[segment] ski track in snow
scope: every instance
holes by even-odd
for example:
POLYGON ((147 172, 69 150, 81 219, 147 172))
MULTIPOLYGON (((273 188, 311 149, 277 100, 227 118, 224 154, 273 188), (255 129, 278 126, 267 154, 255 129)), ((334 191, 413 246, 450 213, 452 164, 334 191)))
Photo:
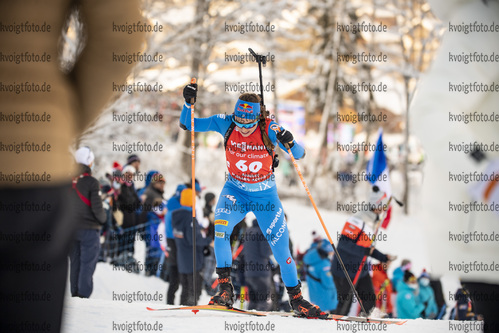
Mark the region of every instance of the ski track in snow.
MULTIPOLYGON (((236 332, 240 333, 251 332, 258 332, 256 323, 265 328, 271 328, 269 332, 341 331, 348 332, 405 332, 409 333, 424 332, 452 332, 451 325, 459 323, 443 320, 437 321, 420 319, 410 320, 402 326, 392 325, 382 327, 376 326, 359 326, 359 324, 332 321, 310 320, 298 318, 264 317, 257 317, 208 311, 201 311, 195 314, 190 311, 162 311, 156 312, 148 311, 145 307, 161 308, 168 307, 165 300, 168 283, 156 277, 145 277, 142 270, 139 274, 116 270, 108 263, 98 263, 94 278, 94 290, 90 299, 72 298, 67 288, 63 326, 63 332, 149 332, 124 325, 138 322, 149 325, 163 325, 161 330, 150 330, 150 332, 236 332), (153 295, 162 295, 161 301, 140 302, 121 300, 113 300, 113 294, 129 294, 134 292, 146 292, 153 295)), ((398 255, 398 259, 390 270, 394 270, 403 258, 410 258, 413 262, 413 272, 418 276, 424 267, 428 268, 428 254, 425 250, 424 235, 418 224, 417 216, 406 217, 396 210, 386 233, 386 241, 378 243, 378 248, 383 252, 398 255)), ((293 241, 295 250, 305 251, 310 245, 312 238, 311 232, 315 230, 325 238, 325 234, 313 208, 299 200, 283 200, 283 206, 288 216, 290 235, 293 241)), ((346 219, 350 215, 321 209, 320 211, 333 241, 337 243, 337 232, 340 232, 346 219)), ((442 280, 445 293, 449 291, 455 292, 459 281, 449 276, 442 280)), ((146 246, 141 242, 135 242, 136 258, 142 265, 146 246)), ((199 304, 208 304, 209 296, 203 291, 199 304)), ((174 303, 179 305, 180 287, 174 303)), ((306 284, 304 283, 304 293, 307 298, 306 284)), ((479 332, 470 328, 469 332, 479 332)))

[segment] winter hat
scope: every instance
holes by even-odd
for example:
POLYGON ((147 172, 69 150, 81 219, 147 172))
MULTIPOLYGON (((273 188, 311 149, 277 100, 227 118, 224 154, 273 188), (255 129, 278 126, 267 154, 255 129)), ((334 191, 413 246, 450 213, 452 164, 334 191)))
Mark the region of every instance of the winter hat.
MULTIPOLYGON (((196 192, 201 192, 203 189, 200 184, 198 180, 196 178, 195 180, 195 188, 196 192)), ((191 188, 192 184, 192 180, 191 182, 185 184, 185 185, 187 188, 191 188)))
POLYGON ((134 174, 136 173, 136 169, 132 166, 131 165, 127 165, 123 168, 122 173, 124 174, 128 172, 134 174))
POLYGON ((406 283, 412 283, 416 282, 416 279, 413 273, 408 270, 404 272, 403 282, 404 281, 406 283))
POLYGON ((129 155, 127 159, 127 164, 130 164, 137 161, 139 162, 141 161, 139 157, 135 154, 131 154, 133 155, 129 155))
POLYGON ((331 244, 327 239, 323 239, 320 244, 320 248, 326 252, 329 253, 334 251, 334 250, 331 244))
POLYGON ((116 170, 122 171, 121 170, 124 168, 116 161, 114 161, 113 164, 113 171, 116 170))
POLYGON ((322 239, 322 238, 319 234, 318 235, 316 231, 312 231, 313 243, 319 243, 322 239))
POLYGON ((215 197, 215 196, 212 192, 208 192, 207 194, 206 192, 204 199, 205 197, 205 202, 208 203, 212 201, 215 197))
POLYGON ((381 209, 388 204, 389 198, 385 191, 380 190, 378 186, 373 186, 372 191, 369 198, 369 204, 371 208, 371 210, 377 209, 381 209))
POLYGON ((188 188, 186 188, 181 192, 180 199, 180 204, 183 206, 191 207, 193 206, 192 193, 192 189, 188 188))
POLYGON ((419 275, 419 279, 423 278, 427 278, 430 279, 430 276, 426 270, 427 269, 423 269, 423 270, 420 276, 419 275))
POLYGON ((260 104, 258 103, 249 102, 238 99, 235 106, 234 111, 234 115, 241 118, 246 119, 258 119, 260 112, 260 104))
POLYGON ((152 178, 154 175, 159 173, 159 171, 155 170, 149 170, 151 171, 147 172, 145 180, 145 186, 147 187, 151 182, 152 178))
POLYGON ((76 151, 75 156, 76 162, 88 166, 94 161, 94 155, 90 148, 85 146, 86 147, 81 147, 76 151))
POLYGON ((160 173, 159 172, 152 175, 151 180, 150 182, 153 183, 164 182, 166 183, 164 176, 160 173))
POLYGON ((401 267, 403 271, 408 271, 412 266, 412 264, 410 260, 408 259, 404 259, 403 261, 402 259, 401 267))

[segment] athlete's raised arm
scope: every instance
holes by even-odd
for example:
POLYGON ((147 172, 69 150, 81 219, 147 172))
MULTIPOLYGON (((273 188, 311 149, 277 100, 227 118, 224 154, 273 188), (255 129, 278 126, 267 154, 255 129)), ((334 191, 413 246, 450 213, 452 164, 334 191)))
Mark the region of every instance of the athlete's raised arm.
MULTIPOLYGON (((195 132, 200 132, 215 131, 223 135, 224 135, 230 125, 231 121, 224 114, 220 114, 205 118, 194 118, 194 126, 195 132)), ((185 130, 191 130, 191 101, 193 98, 195 103, 197 95, 197 84, 192 84, 192 83, 184 87, 183 94, 185 101, 180 117, 179 124, 180 127, 185 130)))

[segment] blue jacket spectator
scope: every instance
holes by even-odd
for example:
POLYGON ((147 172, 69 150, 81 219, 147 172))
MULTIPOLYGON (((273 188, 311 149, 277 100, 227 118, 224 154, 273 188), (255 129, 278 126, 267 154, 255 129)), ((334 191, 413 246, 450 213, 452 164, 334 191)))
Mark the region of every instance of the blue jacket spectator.
POLYGON ((438 308, 436 303, 434 291, 430 285, 430 277, 428 273, 424 270, 418 280, 419 284, 419 294, 418 296, 421 304, 426 305, 423 314, 423 318, 428 319, 434 319, 438 314, 438 308))
POLYGON ((397 286, 399 282, 403 281, 404 276, 404 272, 410 270, 410 269, 412 265, 411 261, 407 259, 404 259, 399 267, 396 268, 393 273, 392 284, 394 291, 397 291, 397 286))
POLYGON ((397 308, 397 316, 402 319, 415 319, 420 318, 425 307, 423 304, 421 304, 418 296, 416 296, 416 291, 418 287, 417 281, 415 277, 409 270, 404 273, 404 281, 399 282, 399 286, 397 294, 396 302, 397 308))
MULTIPOLYGON (((172 212, 172 221, 173 233, 175 237, 175 242, 177 249, 177 260, 178 270, 180 274, 193 274, 193 257, 192 248, 193 244, 192 231, 192 200, 189 200, 190 189, 186 189, 182 191, 180 204, 181 203, 182 207, 172 212)), ((203 267, 203 250, 205 246, 209 245, 212 239, 203 238, 201 234, 201 228, 198 224, 196 227, 196 254, 198 259, 196 263, 196 271, 200 271, 203 267)))
POLYGON ((208 238, 202 238, 201 229, 196 219, 193 224, 197 224, 196 226, 196 265, 196 281, 193 280, 193 244, 192 197, 192 189, 184 189, 181 194, 180 201, 182 207, 172 212, 172 225, 175 238, 175 242, 177 250, 177 263, 180 283, 182 290, 180 301, 180 305, 194 305, 201 294, 202 278, 200 272, 203 267, 203 249, 209 245, 212 240, 208 238), (196 286, 196 295, 194 295, 194 282, 196 286))
POLYGON ((314 242, 309 250, 305 254, 303 259, 304 263, 307 267, 307 281, 309 288, 310 300, 317 305, 324 311, 330 311, 335 310, 338 304, 337 296, 337 292, 331 272, 331 262, 327 256, 334 251, 330 243, 325 239, 318 243, 314 242))

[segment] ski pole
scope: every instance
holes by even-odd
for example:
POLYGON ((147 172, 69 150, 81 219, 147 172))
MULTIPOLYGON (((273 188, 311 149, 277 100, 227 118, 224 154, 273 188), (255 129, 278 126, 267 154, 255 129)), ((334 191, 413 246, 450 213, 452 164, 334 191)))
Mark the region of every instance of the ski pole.
POLYGON ((265 56, 259 55, 254 52, 250 47, 249 49, 248 49, 253 56, 254 56, 256 61, 257 61, 259 68, 259 74, 261 97, 261 105, 264 106, 263 83, 262 72, 262 70, 261 66, 263 62, 264 67, 266 63, 266 59, 265 56))
MULTIPOLYGON (((195 182, 195 142, 194 119, 194 107, 195 99, 191 97, 191 161, 191 172, 192 206, 192 228, 193 250, 193 285, 194 305, 197 305, 196 288, 196 210, 195 205, 196 201, 195 182)), ((196 84, 196 78, 191 78, 191 84, 196 84)))
POLYGON ((353 292, 358 300, 362 310, 367 317, 367 313, 361 300, 349 276, 345 266, 329 233, 314 201, 309 189, 306 183, 294 156, 291 151, 287 142, 284 145, 300 178, 303 185, 318 217, 326 234, 328 239, 332 246, 335 254, 336 255, 344 273, 347 280, 353 292))

